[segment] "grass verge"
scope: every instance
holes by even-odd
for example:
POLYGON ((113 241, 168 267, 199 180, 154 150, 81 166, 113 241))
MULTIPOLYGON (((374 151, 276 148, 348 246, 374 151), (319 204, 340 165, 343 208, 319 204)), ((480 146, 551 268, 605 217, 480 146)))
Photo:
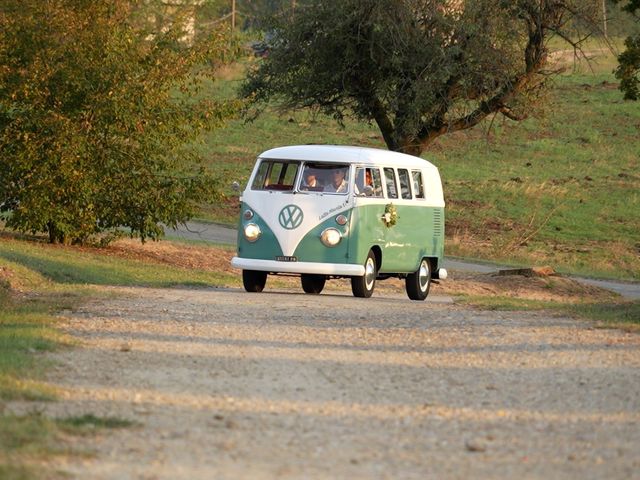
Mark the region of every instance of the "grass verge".
POLYGON ((0 477, 4 480, 21 480, 45 478, 52 479, 63 479, 68 477, 64 473, 53 471, 46 467, 46 461, 55 456, 64 455, 91 455, 90 451, 78 451, 70 447, 67 441, 69 437, 88 436, 96 434, 99 430, 130 427, 137 425, 133 422, 111 417, 99 417, 88 415, 58 419, 51 419, 39 413, 32 413, 24 415, 0 415, 0 477))
POLYGON ((566 308, 567 313, 570 315, 597 321, 601 327, 619 328, 640 333, 640 301, 634 301, 614 304, 605 304, 607 303, 575 305, 566 308))
POLYGON ((457 300, 461 303, 486 310, 507 311, 521 311, 542 310, 579 319, 593 321, 600 327, 607 328, 615 328, 640 333, 640 301, 621 301, 615 302, 607 301, 591 303, 569 303, 557 301, 548 301, 500 296, 457 295, 457 300))
POLYGON ((63 474, 43 470, 49 458, 60 455, 86 455, 83 451, 72 450, 69 438, 91 435, 102 429, 125 428, 133 425, 128 419, 102 418, 91 414, 61 419, 52 419, 38 413, 15 415, 6 412, 6 403, 13 401, 31 402, 56 401, 56 389, 43 381, 49 363, 42 354, 74 345, 73 339, 58 330, 56 312, 73 309, 87 299, 105 295, 96 286, 109 285, 165 287, 178 285, 197 286, 238 286, 237 275, 198 267, 199 257, 192 252, 197 250, 201 257, 218 256, 224 251, 182 245, 162 250, 165 255, 171 254, 181 261, 178 265, 162 261, 163 256, 146 247, 127 248, 127 244, 108 248, 80 248, 49 245, 32 238, 26 241, 18 236, 4 233, 0 235, 0 479, 64 478, 63 474))

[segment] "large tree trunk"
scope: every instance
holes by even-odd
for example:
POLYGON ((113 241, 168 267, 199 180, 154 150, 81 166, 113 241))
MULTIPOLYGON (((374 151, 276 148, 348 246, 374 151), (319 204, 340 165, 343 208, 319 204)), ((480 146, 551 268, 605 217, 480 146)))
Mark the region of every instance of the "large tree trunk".
POLYGON ((55 222, 50 221, 47 223, 47 227, 49 238, 49 243, 54 244, 60 244, 69 245, 71 242, 69 237, 56 226, 55 222))

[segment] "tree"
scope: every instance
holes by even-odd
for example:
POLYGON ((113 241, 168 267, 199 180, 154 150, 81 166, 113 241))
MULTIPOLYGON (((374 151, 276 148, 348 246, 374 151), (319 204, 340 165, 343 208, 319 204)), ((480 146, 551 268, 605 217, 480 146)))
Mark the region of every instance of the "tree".
MULTIPOLYGON (((626 49, 618 57, 619 64, 615 72, 616 78, 620 79, 620 89, 624 94, 624 98, 630 100, 638 100, 640 97, 640 34, 633 36, 626 37, 625 44, 626 49)), ((640 20, 640 0, 614 0, 615 3, 624 3, 623 9, 635 17, 637 21, 640 20)))
POLYGON ((200 165, 200 158, 185 145, 230 115, 235 106, 195 98, 200 83, 213 78, 213 68, 204 61, 215 57, 227 47, 222 33, 203 38, 189 45, 180 40, 185 35, 179 19, 160 31, 146 30, 138 19, 144 16, 145 3, 125 0, 4 0, 0 6, 0 205, 14 210, 7 225, 24 232, 47 232, 51 242, 85 242, 91 235, 125 226, 142 238, 156 238, 163 233, 160 223, 175 226, 191 217, 199 203, 216 195, 216 183, 200 165))
POLYGON ((345 0, 338 3, 314 0, 305 8, 298 8, 294 17, 275 18, 272 27, 277 34, 268 57, 250 72, 242 90, 244 96, 253 100, 253 115, 270 101, 276 101, 282 108, 310 108, 319 110, 341 121, 347 115, 376 123, 389 149, 418 155, 438 137, 446 133, 473 127, 490 115, 499 113, 513 120, 526 118, 533 102, 538 98, 550 73, 546 45, 551 36, 559 36, 579 51, 580 43, 600 19, 599 1, 569 0, 345 0))

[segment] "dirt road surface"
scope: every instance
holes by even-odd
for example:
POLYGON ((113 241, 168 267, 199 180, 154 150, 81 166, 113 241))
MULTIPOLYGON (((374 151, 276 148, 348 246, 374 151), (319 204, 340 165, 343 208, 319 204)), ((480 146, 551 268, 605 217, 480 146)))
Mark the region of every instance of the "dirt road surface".
POLYGON ((119 296, 88 304, 76 312, 66 312, 64 328, 79 340, 79 347, 52 355, 57 364, 50 381, 60 388, 62 400, 41 406, 49 414, 62 416, 88 413, 125 418, 138 422, 138 427, 102 432, 85 445, 75 445, 94 454, 55 462, 50 468, 67 472, 71 478, 112 479, 321 479, 640 478, 640 335, 615 330, 595 329, 588 324, 541 313, 486 312, 455 305, 446 297, 432 297, 426 302, 411 302, 401 293, 377 292, 372 299, 355 299, 343 291, 313 296, 279 290, 254 295, 231 289, 118 289, 119 296))

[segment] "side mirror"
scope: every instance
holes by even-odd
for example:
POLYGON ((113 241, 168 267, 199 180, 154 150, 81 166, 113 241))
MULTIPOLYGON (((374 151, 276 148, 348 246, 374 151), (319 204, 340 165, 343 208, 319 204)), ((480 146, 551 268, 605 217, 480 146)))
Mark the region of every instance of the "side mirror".
POLYGON ((239 182, 235 181, 233 183, 232 181, 231 187, 234 192, 239 192, 240 190, 240 186, 239 182))
POLYGON ((371 196, 374 194, 374 190, 372 186, 368 185, 367 185, 363 188, 363 192, 365 196, 371 196))

